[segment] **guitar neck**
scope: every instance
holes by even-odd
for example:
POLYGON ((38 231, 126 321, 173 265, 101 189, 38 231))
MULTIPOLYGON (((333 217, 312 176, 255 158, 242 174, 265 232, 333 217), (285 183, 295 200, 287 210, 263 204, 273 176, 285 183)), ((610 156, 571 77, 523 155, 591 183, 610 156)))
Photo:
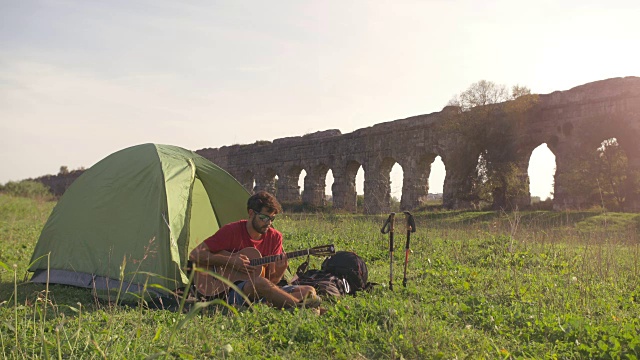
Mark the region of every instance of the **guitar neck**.
MULTIPOLYGON (((268 256, 260 258, 252 259, 250 261, 250 265, 253 266, 263 265, 274 262, 280 259, 282 255, 271 255, 273 256, 268 256)), ((302 256, 309 255, 310 253, 310 249, 304 249, 306 250, 301 250, 283 254, 285 259, 290 259, 302 256)))

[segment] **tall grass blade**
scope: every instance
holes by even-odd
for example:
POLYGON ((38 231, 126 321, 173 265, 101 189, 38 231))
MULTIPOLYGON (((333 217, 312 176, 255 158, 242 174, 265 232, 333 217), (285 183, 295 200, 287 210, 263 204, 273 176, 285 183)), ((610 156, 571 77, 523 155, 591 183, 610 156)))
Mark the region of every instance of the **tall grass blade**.
POLYGON ((17 288, 17 269, 18 268, 14 267, 14 308, 15 326, 14 324, 15 331, 16 345, 16 349, 19 349, 18 332, 19 331, 18 324, 18 312, 17 299, 18 295, 17 288))
POLYGON ((102 358, 106 360, 107 358, 106 354, 104 352, 96 341, 93 336, 93 334, 90 334, 90 341, 93 345, 96 351, 102 358))
POLYGON ((7 272, 10 272, 11 271, 10 267, 1 261, 0 262, 0 266, 4 268, 4 270, 5 268, 7 272))

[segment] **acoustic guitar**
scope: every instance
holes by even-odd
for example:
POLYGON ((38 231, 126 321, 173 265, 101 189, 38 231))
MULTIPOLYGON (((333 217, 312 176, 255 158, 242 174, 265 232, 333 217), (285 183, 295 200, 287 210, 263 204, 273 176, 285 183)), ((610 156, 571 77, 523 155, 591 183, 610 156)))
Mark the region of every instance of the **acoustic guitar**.
MULTIPOLYGON (((335 248, 333 244, 331 245, 325 245, 303 250, 296 251, 282 254, 263 257, 258 249, 251 247, 245 248, 237 252, 246 256, 250 259, 250 266, 263 266, 259 275, 265 277, 265 265, 275 262, 282 258, 287 259, 310 255, 319 256, 326 256, 335 254, 335 248)), ((228 292, 230 288, 228 284, 204 272, 196 272, 195 277, 195 285, 198 292, 203 295, 208 296, 215 296, 224 292, 228 292)), ((219 266, 209 268, 216 273, 227 279, 232 283, 239 281, 246 281, 251 279, 252 275, 239 272, 234 269, 230 266, 219 266)), ((255 272, 253 276, 258 276, 258 272, 255 272)))

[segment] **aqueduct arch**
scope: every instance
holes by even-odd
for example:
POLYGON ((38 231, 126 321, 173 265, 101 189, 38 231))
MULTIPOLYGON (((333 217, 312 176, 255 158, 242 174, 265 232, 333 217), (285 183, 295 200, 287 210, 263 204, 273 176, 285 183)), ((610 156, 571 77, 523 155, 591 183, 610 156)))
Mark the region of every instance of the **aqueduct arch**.
POLYGON ((324 205, 325 193, 325 185, 326 175, 329 169, 329 168, 325 163, 321 162, 310 166, 304 181, 304 193, 302 199, 304 203, 316 206, 320 206, 324 205))
POLYGON ((300 165, 292 165, 283 168, 277 173, 279 173, 276 193, 281 202, 295 202, 300 201, 300 188, 298 184, 299 178, 303 169, 300 165))

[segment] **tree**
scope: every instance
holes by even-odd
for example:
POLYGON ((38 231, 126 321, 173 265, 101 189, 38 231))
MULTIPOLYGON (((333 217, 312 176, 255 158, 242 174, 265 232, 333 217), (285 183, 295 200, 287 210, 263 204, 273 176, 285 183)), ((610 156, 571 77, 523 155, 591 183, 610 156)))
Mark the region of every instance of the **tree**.
POLYGON ((513 100, 524 95, 531 95, 530 89, 524 86, 518 85, 513 86, 510 94, 505 85, 500 85, 491 81, 481 80, 472 84, 464 91, 459 94, 455 95, 449 101, 447 105, 460 107, 463 111, 467 111, 474 107, 500 103, 510 100, 513 100))
POLYGON ((598 188, 605 206, 615 210, 625 210, 626 201, 633 193, 636 188, 627 186, 638 182, 637 174, 631 172, 628 167, 628 159, 625 152, 619 144, 616 138, 611 138, 602 142, 601 146, 597 149, 594 158, 593 165, 594 171, 598 176, 597 180, 598 188))
POLYGON ((477 140, 475 151, 479 154, 475 174, 469 178, 468 189, 463 190, 465 199, 476 206, 485 202, 492 203, 494 208, 510 208, 517 204, 515 200, 521 198, 526 198, 526 184, 519 179, 513 151, 506 146, 504 140, 509 139, 526 113, 537 100, 537 96, 532 96, 529 88, 521 85, 514 85, 509 92, 506 87, 484 79, 470 85, 468 89, 455 96, 448 102, 448 106, 457 106, 461 110, 454 114, 448 125, 453 130, 462 132, 477 140))
POLYGON ((531 95, 531 90, 525 86, 518 85, 514 85, 512 88, 511 93, 511 99, 515 100, 523 96, 530 95, 531 95))
POLYGON ((568 169, 560 175, 568 197, 577 199, 576 205, 591 206, 601 206, 610 210, 625 210, 626 202, 629 197, 636 194, 639 175, 629 170, 627 157, 625 151, 618 143, 616 138, 611 138, 602 142, 596 150, 587 152, 580 156, 575 156, 568 169))

